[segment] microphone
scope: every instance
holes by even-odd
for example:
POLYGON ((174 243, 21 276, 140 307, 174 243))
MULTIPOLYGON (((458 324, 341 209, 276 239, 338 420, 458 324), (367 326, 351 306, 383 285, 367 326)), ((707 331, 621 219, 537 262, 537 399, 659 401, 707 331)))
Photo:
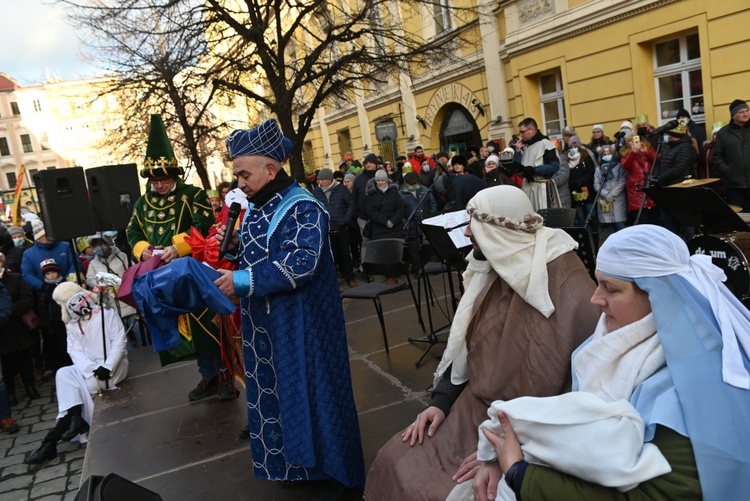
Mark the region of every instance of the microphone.
POLYGON ((680 123, 676 120, 672 120, 657 128, 647 134, 647 137, 655 136, 659 136, 677 127, 680 123))
POLYGON ((228 249, 231 240, 234 227, 235 226, 241 210, 241 204, 238 202, 233 202, 230 206, 228 213, 228 216, 226 224, 226 232, 220 246, 219 259, 223 259, 228 249))

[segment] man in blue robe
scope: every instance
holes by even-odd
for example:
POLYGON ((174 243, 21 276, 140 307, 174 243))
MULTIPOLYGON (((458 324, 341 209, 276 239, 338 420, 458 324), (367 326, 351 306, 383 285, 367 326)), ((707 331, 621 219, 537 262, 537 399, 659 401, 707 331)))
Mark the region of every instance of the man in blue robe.
MULTIPOLYGON (((248 208, 232 242, 236 245, 237 271, 217 270, 223 275, 214 283, 228 296, 235 294, 241 299, 248 418, 254 473, 257 478, 284 481, 329 480, 342 494, 364 487, 364 465, 357 414, 353 398, 344 319, 335 267, 328 237, 329 218, 325 208, 281 168, 291 154, 292 142, 283 136, 275 120, 268 120, 256 129, 232 131, 226 142, 239 188, 248 196, 248 208)), ((216 238, 224 238, 223 227, 216 238)))

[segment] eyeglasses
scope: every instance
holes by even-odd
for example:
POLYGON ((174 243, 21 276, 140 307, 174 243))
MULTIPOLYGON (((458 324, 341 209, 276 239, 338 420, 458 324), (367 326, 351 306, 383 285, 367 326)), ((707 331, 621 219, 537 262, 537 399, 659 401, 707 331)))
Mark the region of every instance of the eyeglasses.
POLYGON ((524 134, 526 132, 532 130, 530 129, 520 129, 519 127, 519 131, 518 129, 519 134, 524 134))

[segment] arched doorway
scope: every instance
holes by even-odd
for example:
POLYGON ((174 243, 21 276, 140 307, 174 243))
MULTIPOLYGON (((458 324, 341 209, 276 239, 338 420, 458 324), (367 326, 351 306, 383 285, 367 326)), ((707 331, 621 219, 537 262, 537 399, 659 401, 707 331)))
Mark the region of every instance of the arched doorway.
POLYGON ((441 150, 449 153, 449 155, 456 154, 462 154, 470 145, 481 146, 482 142, 477 125, 474 119, 467 109, 460 105, 456 104, 452 104, 445 110, 445 119, 441 122, 440 137, 440 144, 441 150))

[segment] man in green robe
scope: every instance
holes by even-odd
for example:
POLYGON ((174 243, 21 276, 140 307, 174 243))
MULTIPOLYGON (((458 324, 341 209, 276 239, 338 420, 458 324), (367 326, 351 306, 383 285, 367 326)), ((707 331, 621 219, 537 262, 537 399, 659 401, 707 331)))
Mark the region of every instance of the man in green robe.
MULTIPOLYGON (((191 255, 190 246, 184 241, 192 226, 206 236, 210 227, 214 224, 214 214, 205 191, 195 186, 186 184, 179 178, 183 173, 183 169, 179 167, 160 115, 151 115, 151 125, 145 161, 141 176, 148 179, 146 193, 136 201, 130 223, 127 228, 127 237, 135 258, 141 262, 159 253, 163 262, 168 263, 174 259, 191 255)), ((195 355, 202 378, 197 387, 189 393, 189 400, 199 400, 218 391, 220 400, 233 400, 236 396, 233 379, 221 359, 219 329, 213 321, 214 313, 207 309, 201 312, 182 315, 178 320, 182 343, 177 347, 160 352, 162 366, 193 355, 195 355)))

